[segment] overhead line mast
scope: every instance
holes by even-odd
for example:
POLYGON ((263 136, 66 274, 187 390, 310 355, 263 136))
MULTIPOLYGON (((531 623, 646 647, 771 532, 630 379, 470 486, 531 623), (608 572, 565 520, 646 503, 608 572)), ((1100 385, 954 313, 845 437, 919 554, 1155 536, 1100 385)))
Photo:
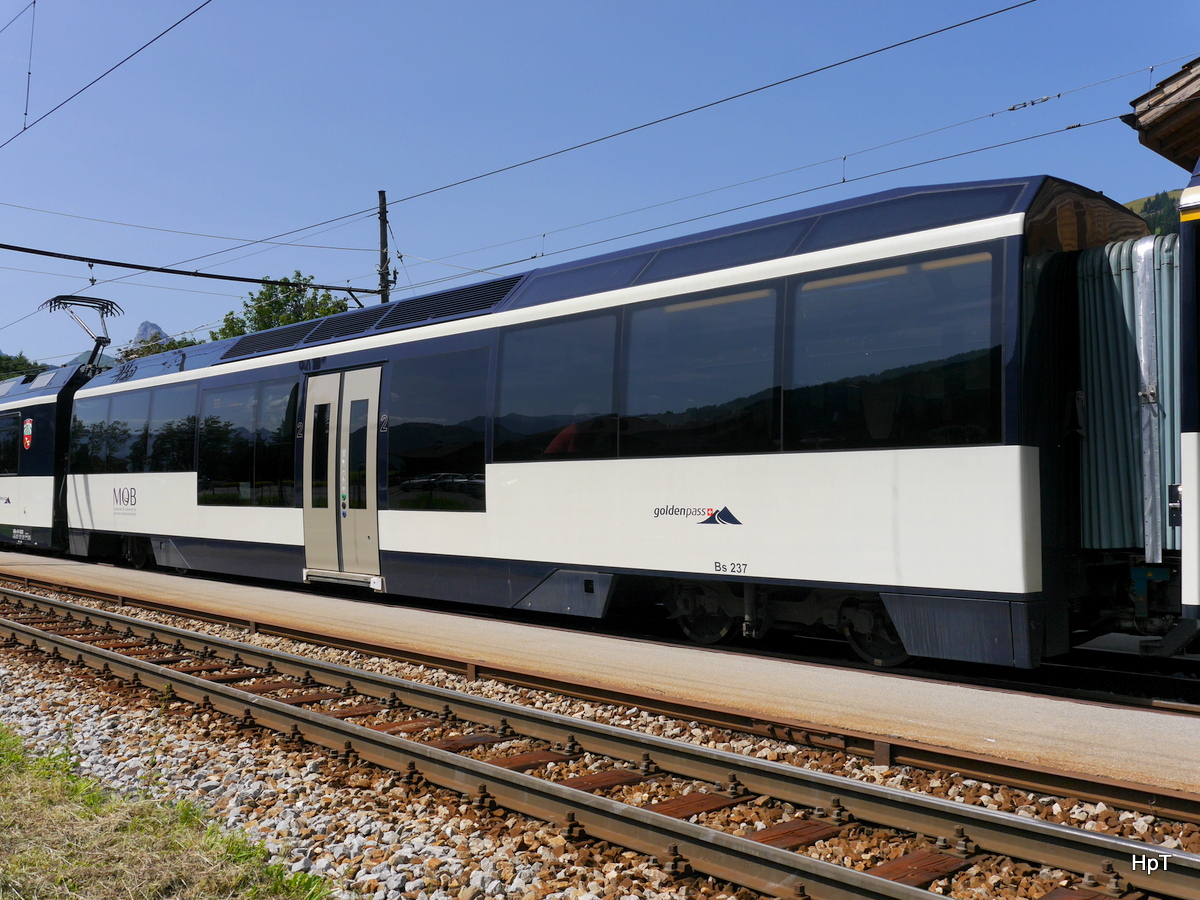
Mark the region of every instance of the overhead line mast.
POLYGON ((389 267, 388 229, 386 191, 380 189, 378 193, 379 201, 380 255, 378 271, 380 303, 385 304, 390 301, 390 289, 393 283, 389 267))

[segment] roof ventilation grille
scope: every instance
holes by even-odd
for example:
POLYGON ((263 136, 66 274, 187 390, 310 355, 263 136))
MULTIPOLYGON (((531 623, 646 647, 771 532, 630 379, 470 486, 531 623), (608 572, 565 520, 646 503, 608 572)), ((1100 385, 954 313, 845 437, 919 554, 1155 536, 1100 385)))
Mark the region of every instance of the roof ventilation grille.
POLYGON ((324 318, 320 323, 304 340, 306 344, 333 339, 343 338, 369 330, 387 311, 389 307, 373 306, 324 318))
POLYGON ((292 347, 300 341, 317 326, 312 320, 293 325, 261 332, 252 333, 241 338, 221 356, 222 360, 248 356, 258 353, 284 349, 292 347))
POLYGON ((501 302, 522 279, 524 274, 450 290, 435 294, 394 303, 385 317, 376 326, 377 330, 390 329, 433 319, 488 311, 501 302))

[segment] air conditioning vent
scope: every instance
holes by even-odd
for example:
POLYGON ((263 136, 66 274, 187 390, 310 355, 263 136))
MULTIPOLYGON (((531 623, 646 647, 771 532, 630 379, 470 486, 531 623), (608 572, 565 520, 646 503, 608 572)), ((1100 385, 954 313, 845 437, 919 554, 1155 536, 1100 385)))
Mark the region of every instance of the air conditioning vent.
POLYGON ((390 307, 378 305, 335 315, 324 319, 320 323, 304 340, 306 344, 327 340, 343 338, 369 330, 379 319, 383 317, 390 307))
POLYGON ((222 355, 221 360, 250 356, 258 353, 282 350, 293 347, 319 324, 315 322, 307 321, 298 324, 247 335, 238 340, 233 346, 222 355))
POLYGON ((518 275, 493 281, 450 290, 427 296, 396 302, 376 327, 377 332, 426 321, 473 313, 477 314, 489 311, 504 299, 524 276, 518 275))

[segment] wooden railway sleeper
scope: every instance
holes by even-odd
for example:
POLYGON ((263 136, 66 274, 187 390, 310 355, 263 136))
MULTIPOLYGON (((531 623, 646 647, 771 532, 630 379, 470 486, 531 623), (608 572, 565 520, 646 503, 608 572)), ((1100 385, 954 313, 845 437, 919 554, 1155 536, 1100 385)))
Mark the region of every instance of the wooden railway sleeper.
MULTIPOLYGON (((938 820, 937 815, 949 814, 949 822, 959 825, 965 838, 964 822, 975 822, 972 827, 987 832, 988 852, 997 852, 1079 871, 1087 867, 1071 863, 1096 858, 1084 848, 1124 849, 1125 853, 1142 849, 1147 845, 1033 820, 1021 820, 991 811, 893 790, 874 785, 851 783, 819 773, 798 770, 789 772, 788 776, 794 785, 809 784, 817 791, 805 788, 815 800, 836 782, 839 789, 835 795, 826 794, 826 802, 836 818, 839 808, 848 813, 856 807, 870 814, 864 815, 855 810, 864 820, 886 825, 895 808, 887 805, 903 802, 907 807, 905 815, 916 813, 913 823, 893 826, 930 833, 929 823, 948 820, 944 817, 938 820), (996 844, 1001 835, 1026 833, 1028 837, 1018 841, 1015 846, 1027 848, 1030 852, 1014 852, 996 844), (854 806, 841 804, 842 796, 852 796, 854 806), (929 821, 922 825, 922 817, 929 821)), ((626 834, 624 826, 614 824, 619 820, 649 823, 664 818, 642 810, 649 820, 640 819, 637 808, 631 808, 622 813, 613 808, 613 801, 596 798, 592 803, 579 808, 587 811, 588 820, 580 823, 594 836, 613 839, 619 834, 625 834, 627 845, 637 848, 646 846, 643 834, 636 829, 626 834)), ((1156 893, 1200 900, 1200 858, 1184 853, 1173 854, 1174 861, 1170 873, 1160 873, 1168 884, 1155 885, 1156 893)), ((389 745, 386 750, 378 741, 395 740, 361 727, 344 723, 340 726, 356 737, 343 741, 343 751, 360 755, 367 751, 368 755, 363 758, 377 763, 390 758, 393 752, 398 749, 402 755, 415 753, 420 746, 401 740, 398 745, 389 745)), ((55 646, 62 640, 74 651, 86 653, 91 664, 111 673, 115 665, 132 684, 140 683, 143 675, 152 672, 142 662, 68 639, 56 639, 45 642, 55 646)), ((518 810, 527 802, 523 798, 531 791, 553 806, 567 800, 554 792, 554 784, 544 782, 542 787, 536 788, 529 784, 528 777, 512 772, 505 777, 510 779, 528 779, 520 785, 503 782, 503 790, 491 789, 498 801, 518 810)), ((270 727, 291 733, 291 722, 284 718, 274 702, 268 698, 260 701, 257 707, 261 715, 255 717, 246 706, 231 711, 227 699, 216 705, 228 712, 242 712, 242 721, 252 723, 252 727, 270 727)), ((671 748, 672 742, 639 735, 639 740, 662 750, 674 750, 676 763, 689 757, 695 761, 725 759, 729 755, 687 745, 671 748)), ((778 883, 762 873, 776 870, 771 867, 782 860, 771 858, 769 854, 759 861, 768 868, 755 868, 756 875, 745 880, 737 879, 748 886, 777 892, 781 889, 789 890, 799 880, 793 875, 778 883)), ((331 726, 329 717, 302 710, 292 712, 308 724, 302 730, 308 740, 330 747, 331 726)), ((756 792, 775 793, 763 790, 763 776, 788 767, 753 759, 744 759, 738 761, 742 769, 741 781, 752 779, 748 785, 749 789, 756 792)), ((428 772, 420 771, 429 765, 452 785, 458 785, 458 776, 436 749, 430 748, 417 754, 424 763, 418 768, 414 762, 412 768, 420 775, 428 778, 428 772)), ((180 686, 187 689, 179 695, 207 701, 211 707, 213 695, 204 691, 223 691, 220 685, 208 684, 185 674, 173 674, 180 686)), ((829 875, 828 864, 811 865, 820 862, 801 857, 794 860, 789 857, 786 866, 794 869, 799 868, 811 874, 809 889, 821 878, 829 875)), ((712 838, 701 838, 688 823, 680 823, 675 833, 682 835, 681 843, 676 844, 676 853, 685 844, 697 849, 712 838)), ((1124 879, 1137 880, 1136 870, 1128 877, 1117 870, 1116 865, 1108 862, 1105 888, 1116 891, 1126 883, 1124 879)), ((589 735, 611 740, 618 729, 570 720, 572 725, 589 729, 589 735)), ((420 686, 405 689, 414 690, 427 696, 436 696, 447 692, 420 686)), ((871 887, 860 881, 857 886, 866 891, 866 895, 879 896, 879 886, 871 887)), ((456 757, 469 772, 484 764, 456 757)), ((40 647, 43 639, 28 635, 29 646, 40 647)), ((529 711, 510 708, 508 715, 529 716, 529 711)), ((921 894, 885 893, 889 896, 910 896, 915 900, 921 894)), ((727 877, 719 864, 715 873, 710 865, 709 871, 721 877, 727 877)), ((665 826, 654 825, 652 833, 661 833, 665 826)), ((504 770, 490 766, 485 770, 498 773, 504 770)), ((163 670, 156 668, 155 678, 161 678, 163 670)), ((855 873, 847 873, 844 877, 855 880, 855 873)), ((449 712, 450 706, 445 702, 442 713, 449 712)), ((808 805, 813 805, 798 797, 792 799, 808 805)), ((686 773, 687 777, 699 777, 698 773, 686 773)), ((823 889, 816 894, 831 895, 823 889)), ((25 627, 16 626, 24 634, 25 627)), ((505 705, 490 703, 497 708, 505 705)), ((689 851, 685 855, 696 857, 689 851)), ((877 882, 883 879, 871 878, 877 882)))

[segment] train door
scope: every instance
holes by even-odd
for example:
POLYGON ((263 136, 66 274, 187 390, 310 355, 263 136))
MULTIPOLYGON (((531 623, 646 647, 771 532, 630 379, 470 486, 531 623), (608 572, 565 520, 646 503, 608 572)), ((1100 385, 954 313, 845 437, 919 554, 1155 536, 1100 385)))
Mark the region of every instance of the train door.
POLYGON ((310 376, 307 381, 303 437, 304 467, 303 513, 306 559, 305 580, 365 584, 377 590, 383 590, 379 561, 377 499, 377 441, 375 424, 379 418, 380 371, 379 367, 310 376))

